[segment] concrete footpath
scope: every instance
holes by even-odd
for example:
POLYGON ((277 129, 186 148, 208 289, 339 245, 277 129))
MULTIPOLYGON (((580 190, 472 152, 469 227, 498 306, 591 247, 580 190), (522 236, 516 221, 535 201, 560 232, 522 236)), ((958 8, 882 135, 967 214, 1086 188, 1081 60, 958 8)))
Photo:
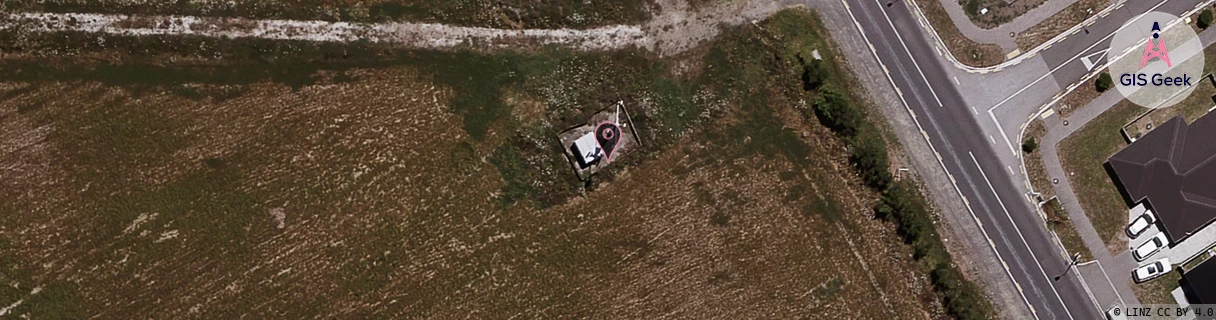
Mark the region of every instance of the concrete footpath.
POLYGON ((1000 45, 1004 52, 1010 52, 1018 48, 1010 33, 1020 33, 1034 26, 1077 1, 1078 0, 1048 0, 1037 7, 1028 11, 1011 21, 991 29, 984 29, 974 24, 967 15, 959 2, 952 0, 924 0, 928 1, 939 1, 945 9, 953 23, 965 37, 979 43, 1000 45))

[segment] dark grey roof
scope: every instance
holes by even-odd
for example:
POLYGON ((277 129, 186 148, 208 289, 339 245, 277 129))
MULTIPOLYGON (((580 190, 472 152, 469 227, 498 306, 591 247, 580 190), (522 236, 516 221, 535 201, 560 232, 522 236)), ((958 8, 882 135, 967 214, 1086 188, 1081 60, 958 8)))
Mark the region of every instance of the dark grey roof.
POLYGON ((1183 273, 1181 283, 1188 300, 1192 304, 1216 304, 1216 258, 1210 258, 1198 266, 1183 273))
POLYGON ((1171 243, 1177 243, 1216 219, 1216 162, 1211 161, 1216 157, 1216 117, 1209 113, 1188 126, 1180 116, 1171 119, 1108 159, 1109 164, 1126 194, 1135 203, 1146 199, 1158 217, 1171 243))

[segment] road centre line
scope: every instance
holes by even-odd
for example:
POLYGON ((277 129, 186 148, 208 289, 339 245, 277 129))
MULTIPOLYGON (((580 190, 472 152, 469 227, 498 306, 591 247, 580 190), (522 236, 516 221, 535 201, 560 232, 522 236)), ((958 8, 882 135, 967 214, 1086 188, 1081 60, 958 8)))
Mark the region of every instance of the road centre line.
POLYGON ((1059 301, 1061 305, 1070 319, 1075 319, 1062 299, 1050 278, 1045 271, 1034 252, 1028 244, 1016 223, 1012 218, 1006 207, 994 187, 972 152, 968 150, 968 153, 972 159, 976 167, 988 185, 1002 209, 1014 228, 1015 231, 1019 236, 1031 257, 1040 270, 1044 278, 1048 280, 1048 284, 1059 301))
POLYGON ((992 135, 988 135, 988 139, 989 138, 991 143, 994 144, 996 144, 996 142, 992 135))
POLYGON ((939 107, 944 107, 932 86, 932 84, 927 79, 916 60, 915 56, 911 54, 902 37, 898 31, 899 29, 895 27, 892 21, 886 11, 882 9, 882 4, 878 0, 874 0, 875 4, 877 4, 880 9, 879 10, 890 25, 905 52, 913 63, 918 72, 933 96, 939 107))
MULTIPOLYGON (((959 196, 965 204, 965 206, 983 235, 989 244, 991 249, 1001 263, 1004 267, 1003 269, 1009 279, 1018 289, 1019 296, 1022 298, 1024 304, 1030 311, 1034 319, 1040 319, 1035 308, 1030 302, 1022 290, 1020 285, 1013 276, 1005 261, 995 246, 995 244, 985 229, 972 208, 969 201, 957 184, 952 182, 952 185, 959 196)), ((930 138, 924 130, 915 113, 901 93, 898 95, 901 102, 917 127, 922 133, 926 143, 934 153, 938 153, 933 145, 930 138)), ((850 17, 853 21, 859 33, 867 44, 873 44, 871 42, 845 0, 840 0, 850 17)), ((942 159, 938 158, 939 165, 946 174, 952 178, 942 159)), ((886 77, 891 85, 898 90, 898 87, 890 74, 885 74, 886 77)), ((882 65, 882 61, 875 51, 871 51, 873 58, 882 65)))
MULTIPOLYGON (((989 111, 990 111, 1002 105, 1031 87, 1065 66, 1068 65, 1093 48, 1102 43, 1129 25, 1131 23, 1125 23, 1112 32, 1083 50, 1079 52, 1071 58, 1062 63, 1037 79, 1014 93, 990 108, 989 111)), ((1150 12, 1154 10, 1170 0, 1163 0, 1155 6, 1129 20, 1129 22, 1140 19, 1142 17, 1148 12, 1150 12)))

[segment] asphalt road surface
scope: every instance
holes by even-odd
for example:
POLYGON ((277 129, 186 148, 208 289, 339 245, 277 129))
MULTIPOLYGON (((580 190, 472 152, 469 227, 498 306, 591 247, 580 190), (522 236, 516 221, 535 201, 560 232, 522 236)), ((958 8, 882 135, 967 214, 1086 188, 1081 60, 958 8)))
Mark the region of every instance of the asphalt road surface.
MULTIPOLYGON (((1049 72, 1041 72, 1035 76, 1017 78, 997 73, 982 76, 980 87, 993 86, 994 91, 1010 91, 1010 87, 1021 88, 995 105, 968 106, 958 87, 975 88, 975 83, 961 84, 952 65, 944 63, 903 1, 897 1, 888 7, 888 0, 845 0, 881 62, 937 152, 968 207, 1017 286, 1024 300, 1038 319, 1102 319, 1102 311, 1076 277, 1066 269, 1069 263, 1051 239, 1043 221, 1023 195, 1026 191, 1010 149, 1016 144, 1001 135, 1001 129, 1016 134, 1017 126, 1065 85, 1080 80, 1090 69, 1078 58, 1086 56, 1099 65, 1105 61, 1101 52, 1109 46, 1110 35, 1131 18, 1150 10, 1179 14, 1195 7, 1198 0, 1129 1, 1080 33, 1071 36, 1040 53, 1034 63, 1045 64, 1049 72), (991 115, 977 110, 991 110, 1002 109, 991 115), (1052 83, 1037 87, 1044 80, 1052 83), (1015 99, 1019 95, 1031 95, 1015 99)), ((1118 276, 1114 281, 1126 280, 1126 276, 1118 276)))

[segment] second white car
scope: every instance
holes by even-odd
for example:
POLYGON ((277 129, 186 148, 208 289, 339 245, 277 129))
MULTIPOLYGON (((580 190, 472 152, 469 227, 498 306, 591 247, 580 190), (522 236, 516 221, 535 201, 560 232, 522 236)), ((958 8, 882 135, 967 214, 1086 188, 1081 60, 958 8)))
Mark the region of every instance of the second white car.
POLYGON ((1150 239, 1133 250, 1132 253, 1136 261, 1142 261, 1157 252, 1168 244, 1168 241, 1164 233, 1158 233, 1150 239))

